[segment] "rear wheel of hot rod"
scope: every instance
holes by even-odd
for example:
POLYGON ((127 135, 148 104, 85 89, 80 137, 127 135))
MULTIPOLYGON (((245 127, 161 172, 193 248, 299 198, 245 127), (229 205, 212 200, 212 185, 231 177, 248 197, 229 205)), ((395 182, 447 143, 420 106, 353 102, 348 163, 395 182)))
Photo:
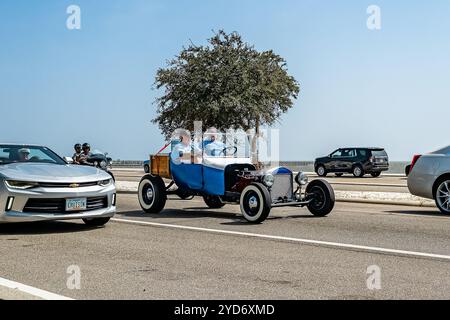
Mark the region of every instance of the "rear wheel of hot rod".
POLYGON ((241 212, 246 220, 251 223, 261 223, 266 220, 270 213, 271 209, 271 200, 269 192, 265 186, 259 183, 253 183, 246 187, 243 191, 240 198, 240 204, 241 212))
POLYGON ((209 195, 207 196, 203 196, 203 198, 207 206, 212 209, 218 209, 224 207, 225 204, 224 204, 219 196, 213 196, 209 195))
POLYGON ((333 189, 329 183, 323 180, 314 180, 309 183, 306 189, 306 194, 313 199, 307 206, 309 210, 314 216, 318 216, 322 217, 327 215, 333 210, 335 203, 335 195, 333 189))
POLYGON ((139 202, 143 210, 147 213, 160 213, 164 209, 166 202, 167 198, 166 187, 164 182, 162 178, 157 176, 145 175, 141 180, 138 191, 139 195, 139 202))

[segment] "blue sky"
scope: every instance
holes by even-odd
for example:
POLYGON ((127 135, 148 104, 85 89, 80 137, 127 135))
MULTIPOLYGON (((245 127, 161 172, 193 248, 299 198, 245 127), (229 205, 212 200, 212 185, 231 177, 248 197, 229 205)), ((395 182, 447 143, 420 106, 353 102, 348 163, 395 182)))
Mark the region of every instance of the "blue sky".
POLYGON ((153 101, 159 92, 152 90, 156 70, 191 40, 197 44, 204 44, 214 30, 237 31, 259 50, 272 49, 287 60, 289 71, 301 84, 302 92, 294 108, 281 119, 281 158, 285 160, 308 160, 326 154, 340 146, 384 146, 393 160, 409 160, 414 153, 426 152, 449 144, 450 96, 450 1, 363 1, 249 0, 191 1, 143 0, 41 0, 1 0, 0 5, 0 106, 1 110, 0 141, 45 144, 62 154, 71 154, 73 143, 88 141, 96 147, 110 152, 113 158, 128 159, 147 158, 149 153, 156 152, 164 142, 158 128, 149 122, 155 115, 153 101), (382 30, 372 32, 366 28, 367 8, 371 3, 381 7, 382 30), (82 30, 66 29, 66 8, 72 4, 80 5, 82 30))

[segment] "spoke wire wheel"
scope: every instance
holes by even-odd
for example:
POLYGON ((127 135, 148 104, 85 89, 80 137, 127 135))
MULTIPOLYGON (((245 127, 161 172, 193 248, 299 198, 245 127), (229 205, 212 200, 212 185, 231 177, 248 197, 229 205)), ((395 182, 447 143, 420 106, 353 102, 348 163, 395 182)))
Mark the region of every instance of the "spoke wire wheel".
POLYGON ((313 186, 315 187, 311 188, 310 193, 314 194, 315 198, 315 199, 311 204, 312 208, 316 210, 321 210, 324 208, 325 204, 326 196, 324 191, 321 187, 317 186, 313 186))
POLYGON ((307 206, 309 211, 315 216, 322 217, 327 216, 333 210, 335 203, 335 196, 334 191, 330 184, 327 181, 318 179, 320 180, 314 180, 307 185, 306 189, 306 193, 311 200, 307 206))
POLYGON ((270 199, 270 195, 267 189, 262 185, 258 183, 254 183, 246 187, 241 194, 240 203, 241 212, 247 221, 253 223, 260 223, 267 219, 271 209, 270 199))
POLYGON ((439 208, 443 213, 450 214, 450 180, 448 180, 442 182, 437 189, 436 194, 436 202, 439 208))

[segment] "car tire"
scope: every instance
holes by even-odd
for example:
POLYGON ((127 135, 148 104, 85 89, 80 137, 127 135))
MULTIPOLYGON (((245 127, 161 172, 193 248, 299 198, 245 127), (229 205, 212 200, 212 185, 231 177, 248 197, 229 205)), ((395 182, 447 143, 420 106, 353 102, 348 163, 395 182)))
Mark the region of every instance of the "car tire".
POLYGON ((364 176, 364 174, 365 174, 363 169, 361 165, 355 165, 352 170, 353 175, 356 177, 360 178, 364 176))
POLYGON ((325 177, 327 176, 327 172, 324 166, 323 165, 319 165, 318 167, 317 165, 316 171, 317 175, 321 177, 325 177))
POLYGON ((408 177, 410 173, 411 169, 411 165, 407 165, 405 168, 405 175, 408 177))
POLYGON ((371 174, 371 175, 373 178, 377 178, 381 176, 381 172, 374 172, 372 173, 371 174))
POLYGON ((436 184, 436 190, 435 188, 434 196, 436 204, 439 209, 443 214, 450 215, 450 177, 445 177, 447 178, 440 179, 436 184))
POLYGON ((116 179, 114 175, 111 171, 107 171, 108 173, 112 178, 114 183, 116 182, 116 179))
POLYGON ((82 219, 85 224, 89 226, 96 227, 104 226, 104 225, 110 221, 110 220, 109 216, 108 218, 100 218, 86 219, 82 219))
POLYGON ((149 165, 144 165, 144 172, 148 174, 149 172, 150 174, 150 170, 149 165))
POLYGON ((270 194, 267 188, 263 185, 259 183, 252 183, 244 189, 241 195, 240 200, 240 204, 241 212, 246 220, 251 223, 257 224, 261 223, 266 220, 270 213, 271 209, 271 199, 270 194))
POLYGON ((336 175, 335 173, 336 177, 341 177, 345 174, 341 173, 336 173, 336 175))
POLYGON ((312 197, 313 199, 307 206, 309 211, 315 216, 322 217, 326 216, 333 210, 335 203, 335 194, 333 189, 330 184, 326 181, 318 179, 320 180, 314 180, 308 184, 306 189, 306 193, 308 197, 312 197))
POLYGON ((177 189, 175 192, 175 193, 180 199, 185 200, 192 199, 194 196, 190 193, 182 189, 177 189))
POLYGON ((204 201, 207 206, 212 209, 219 209, 225 206, 225 205, 219 196, 215 196, 207 195, 208 196, 203 196, 204 201))
POLYGON ((167 195, 165 183, 161 177, 157 176, 145 175, 141 180, 138 191, 139 202, 141 207, 144 212, 153 214, 160 213, 164 209, 167 199, 167 195))

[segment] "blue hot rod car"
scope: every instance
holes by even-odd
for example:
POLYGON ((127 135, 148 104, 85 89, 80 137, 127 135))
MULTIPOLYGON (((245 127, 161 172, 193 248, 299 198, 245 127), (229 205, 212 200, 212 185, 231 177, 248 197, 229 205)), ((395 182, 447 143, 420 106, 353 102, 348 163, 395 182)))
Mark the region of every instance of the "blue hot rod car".
POLYGON ((249 158, 238 157, 235 150, 230 152, 230 147, 223 149, 218 156, 207 156, 203 151, 200 157, 196 157, 194 153, 184 156, 181 151, 179 156, 183 156, 189 160, 177 164, 170 154, 161 154, 152 156, 149 165, 150 173, 144 176, 139 185, 139 201, 142 208, 146 213, 159 213, 164 209, 168 195, 176 195, 184 200, 197 196, 202 196, 208 208, 220 208, 227 204, 239 204, 244 218, 251 223, 261 223, 268 217, 272 208, 287 206, 298 207, 307 207, 314 216, 327 216, 332 210, 335 203, 335 194, 329 183, 323 180, 314 180, 308 183, 308 177, 303 173, 294 174, 291 170, 281 167, 263 171, 256 169, 249 158), (173 190, 175 184, 177 189, 173 190))

